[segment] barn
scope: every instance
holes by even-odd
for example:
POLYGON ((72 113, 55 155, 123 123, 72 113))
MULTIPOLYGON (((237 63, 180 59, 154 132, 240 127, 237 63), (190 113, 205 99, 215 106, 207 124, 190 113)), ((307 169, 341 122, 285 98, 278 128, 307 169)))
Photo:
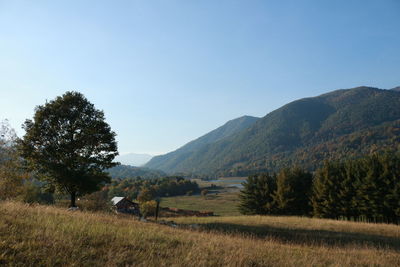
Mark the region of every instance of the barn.
POLYGON ((129 214, 140 215, 140 213, 139 204, 134 202, 130 200, 125 197, 115 197, 111 199, 111 201, 116 212, 119 213, 124 213, 129 214))

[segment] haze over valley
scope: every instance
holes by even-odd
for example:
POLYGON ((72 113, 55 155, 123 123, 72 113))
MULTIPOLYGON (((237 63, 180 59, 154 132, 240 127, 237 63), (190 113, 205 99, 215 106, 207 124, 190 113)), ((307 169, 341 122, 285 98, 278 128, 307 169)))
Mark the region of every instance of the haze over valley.
POLYGON ((134 166, 139 167, 147 163, 153 156, 148 154, 147 154, 127 153, 126 154, 122 154, 117 157, 116 160, 122 163, 122 164, 134 166))

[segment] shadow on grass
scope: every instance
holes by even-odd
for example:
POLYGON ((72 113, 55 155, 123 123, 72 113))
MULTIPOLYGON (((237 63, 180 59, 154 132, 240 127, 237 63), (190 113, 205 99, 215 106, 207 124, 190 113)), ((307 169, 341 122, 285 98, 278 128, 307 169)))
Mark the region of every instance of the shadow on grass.
POLYGON ((202 229, 221 232, 230 234, 247 235, 260 238, 271 238, 284 243, 314 245, 341 246, 354 245, 359 245, 373 247, 383 249, 391 249, 400 251, 400 238, 375 235, 371 234, 343 232, 324 230, 294 229, 281 228, 263 225, 265 226, 246 225, 225 223, 208 223, 200 225, 202 229))

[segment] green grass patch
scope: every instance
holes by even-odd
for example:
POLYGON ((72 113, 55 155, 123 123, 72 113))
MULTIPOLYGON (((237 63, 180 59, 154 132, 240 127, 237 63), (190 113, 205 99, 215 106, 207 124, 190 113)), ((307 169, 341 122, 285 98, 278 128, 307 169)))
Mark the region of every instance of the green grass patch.
POLYGON ((240 215, 238 208, 239 200, 238 196, 239 192, 230 192, 220 193, 216 194, 216 193, 212 191, 204 197, 199 195, 187 196, 166 197, 161 199, 161 207, 168 207, 184 209, 192 210, 205 211, 213 211, 215 215, 225 216, 229 216, 240 215))

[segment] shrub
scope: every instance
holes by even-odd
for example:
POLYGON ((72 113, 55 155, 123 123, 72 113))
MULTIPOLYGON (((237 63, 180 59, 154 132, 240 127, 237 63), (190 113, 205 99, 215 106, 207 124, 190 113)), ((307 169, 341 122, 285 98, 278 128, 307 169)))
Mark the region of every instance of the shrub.
POLYGON ((140 210, 141 214, 145 217, 150 216, 154 216, 156 211, 157 203, 155 200, 151 200, 149 201, 141 202, 140 205, 140 210))
POLYGON ((208 193, 209 191, 207 189, 203 189, 201 192, 201 194, 204 198, 208 193))
POLYGON ((29 203, 50 204, 54 204, 54 198, 52 194, 44 191, 41 187, 33 182, 28 182, 24 184, 22 193, 20 197, 23 202, 29 203))

